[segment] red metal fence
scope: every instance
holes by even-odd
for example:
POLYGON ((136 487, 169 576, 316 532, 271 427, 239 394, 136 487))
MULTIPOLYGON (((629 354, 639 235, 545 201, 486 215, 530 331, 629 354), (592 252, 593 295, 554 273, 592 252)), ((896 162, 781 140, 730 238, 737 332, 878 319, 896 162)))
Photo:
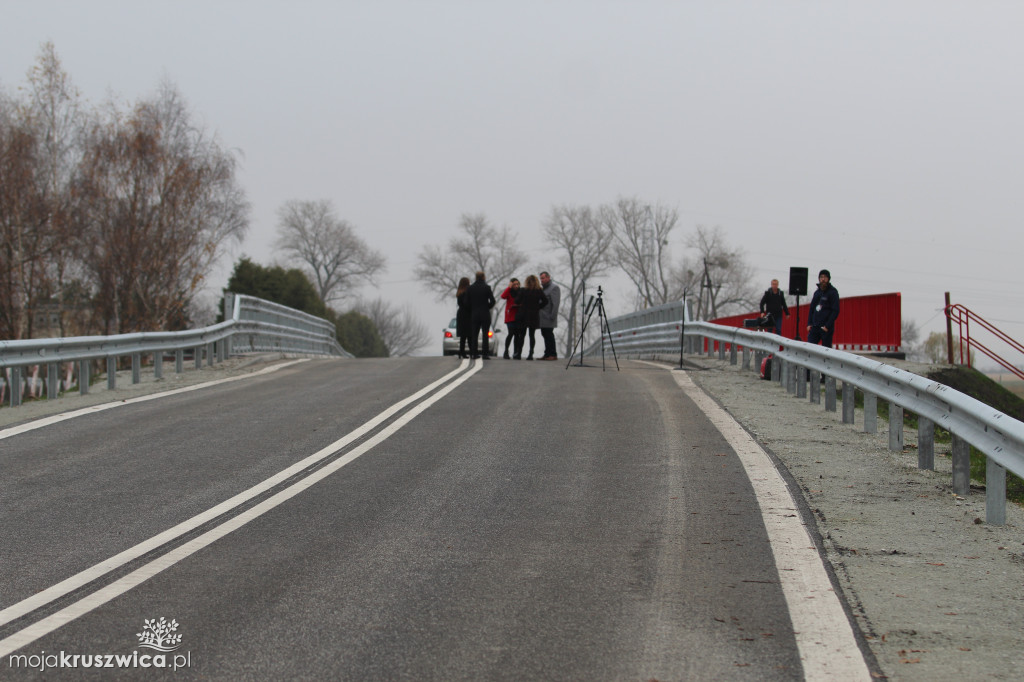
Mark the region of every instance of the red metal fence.
MULTIPOLYGON (((838 349, 854 351, 899 352, 902 344, 901 325, 901 294, 897 293, 844 297, 840 299, 840 311, 833 339, 833 346, 838 349)), ((809 297, 807 303, 800 302, 799 311, 794 306, 790 306, 790 317, 784 317, 781 334, 788 338, 796 338, 798 315, 800 326, 800 339, 807 340, 806 328, 809 315, 809 297)), ((757 312, 714 319, 710 322, 726 326, 743 327, 743 320, 759 317, 757 312)))
POLYGON ((971 355, 973 350, 978 350, 1018 377, 1024 380, 1024 372, 1009 360, 1000 356, 996 350, 983 343, 978 337, 977 331, 982 330, 988 332, 990 336, 1017 354, 1024 354, 1024 346, 969 309, 959 304, 946 306, 945 313, 950 321, 958 326, 960 345, 960 364, 972 365, 971 355), (972 322, 975 327, 972 335, 972 322))

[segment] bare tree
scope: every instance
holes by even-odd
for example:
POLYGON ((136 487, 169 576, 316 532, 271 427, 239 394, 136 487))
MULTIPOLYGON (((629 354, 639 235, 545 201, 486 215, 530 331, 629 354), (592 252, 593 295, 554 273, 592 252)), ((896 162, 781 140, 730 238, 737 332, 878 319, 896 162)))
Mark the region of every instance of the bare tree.
POLYGON ((614 240, 614 254, 619 266, 636 288, 639 309, 680 299, 681 293, 671 275, 669 236, 678 221, 678 210, 660 205, 650 206, 635 198, 621 198, 614 204, 602 207, 601 216, 614 240))
POLYGON ((277 211, 279 219, 277 247, 284 251, 290 260, 305 267, 311 276, 322 301, 326 303, 349 296, 366 282, 372 283, 375 276, 386 268, 386 260, 383 254, 373 250, 359 237, 354 226, 347 221, 338 217, 330 201, 325 200, 313 201, 290 200, 277 211))
POLYGON ((747 261, 742 247, 733 248, 727 245, 724 231, 719 227, 709 229, 703 226, 697 226, 696 232, 687 238, 686 245, 696 252, 696 257, 675 270, 674 278, 676 282, 675 289, 697 295, 698 301, 696 315, 698 319, 712 319, 729 314, 743 312, 757 308, 759 299, 753 269, 747 261))
POLYGON ((361 301, 355 309, 369 318, 375 325, 387 349, 390 357, 406 356, 410 355, 430 342, 430 335, 426 326, 416 316, 410 305, 398 308, 379 298, 368 301, 361 301))
POLYGON ((566 285, 567 293, 560 308, 560 316, 565 320, 563 346, 570 349, 583 321, 577 319, 577 312, 583 296, 585 283, 607 272, 611 264, 609 257, 613 240, 609 224, 601 220, 599 212, 587 206, 562 206, 553 206, 543 225, 545 238, 556 251, 561 271, 560 281, 566 285))
MULTIPOLYGON (((474 271, 483 270, 498 293, 504 282, 513 276, 526 263, 526 255, 516 244, 517 238, 507 226, 499 229, 492 226, 484 214, 463 214, 460 219, 459 229, 463 236, 450 239, 447 249, 431 245, 426 246, 417 257, 418 263, 414 271, 416 277, 435 293, 438 301, 453 300, 458 281, 463 275, 472 278, 474 271)), ((499 303, 493 314, 498 315, 504 306, 499 303)))
POLYGON ((210 270, 230 241, 240 241, 247 228, 248 205, 235 179, 236 157, 193 123, 191 114, 176 88, 163 82, 154 98, 138 102, 129 112, 121 111, 117 103, 109 103, 103 116, 90 127, 73 191, 85 199, 77 212, 79 254, 90 275, 95 295, 99 329, 106 334, 187 326, 187 308, 210 270))

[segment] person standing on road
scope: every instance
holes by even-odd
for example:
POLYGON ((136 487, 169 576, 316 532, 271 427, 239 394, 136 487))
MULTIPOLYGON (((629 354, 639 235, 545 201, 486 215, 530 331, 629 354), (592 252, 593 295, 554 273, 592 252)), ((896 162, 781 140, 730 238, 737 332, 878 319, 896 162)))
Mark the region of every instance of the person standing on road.
POLYGON ((833 336, 835 328, 835 323, 840 311, 840 299, 837 289, 831 285, 831 279, 830 272, 826 269, 822 269, 819 274, 818 288, 813 295, 811 302, 807 330, 807 342, 817 344, 832 348, 833 344, 833 336))
POLYGON ((457 357, 463 359, 468 357, 466 353, 466 346, 471 330, 471 313, 466 292, 470 285, 469 277, 462 277, 458 283, 456 296, 457 302, 456 327, 456 334, 459 338, 459 352, 457 357))
POLYGON ((782 331, 782 323, 783 313, 787 318, 789 315, 788 307, 785 298, 785 293, 779 289, 779 283, 778 279, 773 279, 769 289, 765 291, 760 302, 760 312, 762 316, 766 313, 771 315, 774 326, 774 330, 777 335, 781 335, 782 331))
POLYGON ((515 348, 514 359, 521 359, 526 332, 529 331, 529 354, 526 360, 534 360, 535 332, 540 323, 540 311, 548 302, 537 276, 531 274, 526 279, 525 285, 519 292, 517 300, 518 310, 516 322, 518 327, 515 348))
POLYGON ((504 359, 510 359, 509 348, 517 333, 518 326, 516 320, 518 305, 516 301, 520 287, 520 281, 516 278, 512 278, 508 287, 502 292, 500 296, 505 302, 504 320, 507 328, 507 333, 504 352, 504 359))
POLYGON ((540 282, 544 294, 548 302, 540 311, 539 324, 544 345, 544 352, 542 360, 556 360, 557 358, 554 330, 557 326, 560 297, 560 288, 552 280, 547 271, 540 273, 540 282))
POLYGON ((469 341, 471 358, 481 357, 485 360, 489 359, 488 336, 491 324, 490 311, 496 303, 492 290, 485 280, 485 274, 482 270, 476 272, 475 281, 465 290, 470 309, 471 327, 469 341), (478 355, 478 338, 482 338, 482 355, 478 355))

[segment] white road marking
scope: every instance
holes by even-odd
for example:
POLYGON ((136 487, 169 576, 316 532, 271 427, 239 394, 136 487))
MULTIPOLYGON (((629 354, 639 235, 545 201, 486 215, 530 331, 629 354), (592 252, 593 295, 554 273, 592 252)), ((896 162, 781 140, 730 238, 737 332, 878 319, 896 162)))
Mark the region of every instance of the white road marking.
POLYGON ((454 381, 450 381, 465 370, 470 361, 463 361, 458 368, 387 409, 355 430, 310 456, 257 485, 206 511, 154 537, 18 603, 0 611, 0 626, 27 614, 65 595, 186 533, 249 500, 315 463, 326 458, 372 430, 394 414, 446 382, 450 383, 374 436, 342 457, 244 512, 67 607, 0 641, 0 658, 30 643, 121 594, 289 499, 349 463, 388 438, 431 405, 439 400, 482 368, 480 361, 454 381))
POLYGON ((209 381, 198 384, 123 400, 117 400, 43 418, 17 426, 8 428, 0 431, 0 440, 77 417, 88 415, 125 405, 148 401, 212 386, 241 380, 270 373, 301 362, 306 362, 308 359, 300 359, 274 365, 257 371, 242 375, 209 381))
MULTIPOLYGON (((796 505, 781 475, 768 455, 735 420, 696 385, 685 372, 671 371, 674 379, 688 397, 693 400, 726 439, 739 457, 755 492, 769 539, 804 669, 805 680, 870 680, 871 676, 839 598, 835 593, 813 541, 800 518, 796 505)), ((645 363, 668 369, 662 364, 645 363)))

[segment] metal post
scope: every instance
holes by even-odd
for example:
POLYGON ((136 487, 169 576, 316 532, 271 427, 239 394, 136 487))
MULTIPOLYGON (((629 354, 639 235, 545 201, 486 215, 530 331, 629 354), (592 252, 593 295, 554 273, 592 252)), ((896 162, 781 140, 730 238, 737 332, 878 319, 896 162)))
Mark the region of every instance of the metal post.
POLYGON ((184 349, 177 349, 175 352, 175 371, 178 375, 183 373, 183 363, 184 349))
POLYGON ((21 375, 22 371, 20 366, 10 367, 10 407, 16 407, 22 405, 22 391, 23 391, 21 375))
POLYGON ((918 469, 934 470, 934 422, 920 415, 918 417, 918 469))
POLYGON ((116 390, 116 376, 117 360, 116 356, 107 356, 107 384, 108 390, 116 390))
POLYGON ((986 523, 993 525, 1004 525, 1006 521, 1006 469, 990 458, 986 462, 986 523))
POLYGON ((737 358, 738 354, 737 349, 735 342, 730 344, 730 365, 737 366, 737 358))
POLYGON ((137 384, 141 382, 141 353, 132 353, 132 383, 137 384))
POLYGON ((154 378, 158 379, 162 379, 163 351, 156 351, 153 356, 154 374, 154 378))
POLYGON ((87 395, 89 391, 91 376, 91 360, 81 360, 79 363, 79 389, 80 395, 87 395))
POLYGON ((807 384, 807 368, 800 366, 796 366, 796 397, 801 398, 806 398, 808 389, 807 384))
POLYGON ((202 369, 203 346, 198 346, 193 349, 194 355, 194 361, 195 369, 199 370, 202 369))
POLYGON ((816 404, 821 404, 821 391, 820 386, 821 376, 819 370, 812 369, 810 372, 808 389, 810 402, 816 404))
POLYGON ((777 355, 771 358, 771 381, 778 383, 781 381, 781 371, 782 361, 777 355))
POLYGON ((837 390, 835 377, 827 376, 825 378, 825 408, 827 412, 837 412, 837 390))
POLYGON ((864 433, 877 434, 877 396, 869 393, 864 393, 864 433))
POLYGON ((742 363, 741 367, 745 370, 749 370, 751 361, 751 355, 750 351, 748 347, 744 346, 742 352, 742 363))
POLYGON ((842 388, 842 423, 847 424, 853 424, 855 421, 855 389, 854 385, 844 380, 842 388))
POLYGON ((212 367, 214 364, 214 358, 215 354, 214 350, 214 343, 212 342, 207 345, 207 365, 212 367))
POLYGON ((904 443, 903 424, 903 408, 891 401, 889 403, 889 449, 892 451, 902 452, 904 443))
POLYGON ((59 367, 58 363, 47 363, 47 400, 54 399, 59 395, 59 367))
POLYGON ((952 448, 953 470, 952 468, 953 480, 953 492, 958 495, 965 497, 969 494, 970 484, 970 444, 958 435, 953 434, 952 448))

